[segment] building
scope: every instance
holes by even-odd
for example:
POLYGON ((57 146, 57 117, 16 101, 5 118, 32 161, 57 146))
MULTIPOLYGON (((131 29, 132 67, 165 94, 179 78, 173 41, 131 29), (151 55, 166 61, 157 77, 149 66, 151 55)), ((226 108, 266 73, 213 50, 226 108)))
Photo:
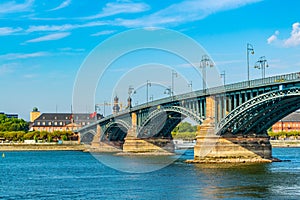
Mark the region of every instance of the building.
POLYGON ((0 114, 4 115, 8 118, 18 118, 18 114, 7 114, 3 112, 0 112, 0 114))
POLYGON ((83 113, 78 114, 66 113, 43 113, 38 116, 32 123, 30 129, 30 130, 35 131, 46 131, 50 132, 57 131, 72 131, 77 130, 77 129, 103 118, 103 116, 95 112, 91 114, 83 113))
POLYGON ((276 123, 272 126, 272 131, 274 132, 287 131, 285 132, 296 131, 300 131, 300 111, 298 111, 293 113, 292 113, 276 123))

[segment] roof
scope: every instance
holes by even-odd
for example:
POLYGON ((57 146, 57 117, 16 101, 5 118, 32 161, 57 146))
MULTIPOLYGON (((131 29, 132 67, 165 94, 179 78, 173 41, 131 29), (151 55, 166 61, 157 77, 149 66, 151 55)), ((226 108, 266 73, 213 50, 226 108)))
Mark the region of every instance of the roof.
POLYGON ((300 111, 296 111, 298 112, 294 112, 285 117, 280 121, 284 122, 300 122, 300 111))
MULTIPOLYGON (((82 121, 90 120, 94 120, 95 118, 90 116, 92 115, 88 113, 43 113, 34 121, 48 121, 50 120, 69 121, 72 119, 82 121)), ((97 119, 101 119, 103 116, 99 114, 97 114, 97 119)))

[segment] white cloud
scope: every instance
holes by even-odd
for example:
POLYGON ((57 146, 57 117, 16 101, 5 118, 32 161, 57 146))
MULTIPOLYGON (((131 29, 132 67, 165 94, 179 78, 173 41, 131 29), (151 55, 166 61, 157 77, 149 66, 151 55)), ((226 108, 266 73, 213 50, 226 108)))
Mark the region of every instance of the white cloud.
POLYGON ((96 15, 85 17, 81 19, 94 19, 106 17, 115 15, 119 14, 130 13, 137 13, 146 11, 150 9, 150 6, 144 3, 135 3, 128 1, 118 1, 120 2, 112 3, 107 3, 100 13, 96 15))
POLYGON ((9 35, 17 33, 23 30, 22 28, 18 27, 19 28, 4 27, 0 27, 0 36, 9 35))
POLYGON ((292 25, 292 30, 290 34, 290 37, 286 39, 280 39, 278 38, 279 34, 279 31, 274 31, 276 32, 267 39, 267 43, 270 44, 274 43, 278 45, 278 46, 285 47, 294 47, 300 45, 300 23, 298 22, 297 22, 292 25))
POLYGON ((278 39, 277 36, 279 35, 279 31, 277 30, 278 31, 274 31, 276 32, 267 39, 267 43, 270 44, 274 42, 278 39))
POLYGON ((98 21, 93 21, 95 22, 91 22, 83 24, 73 24, 55 25, 45 25, 35 26, 31 26, 25 31, 29 33, 36 32, 40 32, 57 31, 68 31, 80 28, 92 27, 99 26, 107 25, 107 23, 106 22, 98 21))
POLYGON ((66 37, 70 35, 70 33, 68 32, 65 32, 61 33, 57 33, 51 34, 44 36, 29 40, 24 43, 33 43, 47 41, 58 40, 66 37))
POLYGON ((101 31, 93 34, 90 36, 96 36, 107 35, 117 32, 114 30, 103 30, 105 31, 101 31))
POLYGON ((228 10, 233 9, 247 5, 253 3, 261 1, 261 0, 222 0, 217 1, 205 0, 188 0, 180 3, 174 4, 159 11, 150 15, 145 16, 138 19, 117 19, 115 24, 128 27, 137 27, 154 26, 175 25, 187 22, 190 22, 200 20, 216 12, 228 10))
POLYGON ((33 53, 12 53, 1 55, 0 54, 0 59, 5 60, 10 60, 25 59, 29 58, 42 57, 50 55, 48 52, 37 52, 33 53))
POLYGON ((58 6, 54 8, 49 10, 49 11, 53 11, 61 9, 67 7, 71 4, 71 0, 66 0, 63 2, 58 6))
POLYGON ((11 1, 4 3, 0 4, 0 14, 5 14, 12 13, 23 12, 30 11, 34 2, 34 0, 25 0, 25 2, 23 3, 16 3, 16 1, 11 1))
POLYGON ((289 38, 284 41, 284 46, 287 47, 291 47, 300 45, 300 23, 298 22, 297 22, 292 25, 292 30, 289 38))

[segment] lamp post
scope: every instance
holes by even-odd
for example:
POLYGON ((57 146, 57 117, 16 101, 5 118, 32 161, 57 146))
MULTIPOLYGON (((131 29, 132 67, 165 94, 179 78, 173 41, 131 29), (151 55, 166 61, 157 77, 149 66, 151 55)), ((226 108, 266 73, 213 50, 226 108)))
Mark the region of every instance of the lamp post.
POLYGON ((174 96, 174 77, 177 77, 178 74, 176 74, 178 73, 173 70, 172 71, 172 84, 171 91, 171 95, 174 96))
POLYGON ((164 92, 164 94, 166 94, 170 95, 171 98, 171 88, 166 88, 164 92))
POLYGON ((203 55, 201 60, 200 63, 200 68, 202 69, 203 87, 203 92, 207 91, 206 90, 206 67, 213 67, 213 63, 212 61, 207 55, 203 55))
POLYGON ((146 101, 148 105, 149 96, 148 95, 149 91, 149 87, 151 87, 151 83, 148 79, 146 85, 146 95, 147 101, 146 101))
POLYGON ((225 71, 222 71, 221 75, 220 73, 221 78, 223 78, 223 83, 225 87, 225 82, 226 84, 225 79, 225 71))
POLYGON ((129 86, 128 90, 128 94, 130 98, 133 93, 135 94, 137 92, 135 92, 133 87, 131 86, 129 86))
POLYGON ((250 75, 249 60, 249 52, 251 52, 251 54, 254 54, 254 49, 252 45, 248 43, 247 44, 247 70, 248 82, 248 86, 250 86, 250 75))
POLYGON ((254 67, 254 68, 261 69, 262 71, 262 83, 264 82, 265 74, 265 68, 270 66, 268 66, 268 63, 265 57, 265 56, 261 56, 257 62, 256 63, 254 67))
POLYGON ((193 92, 192 85, 192 81, 190 81, 190 84, 189 82, 188 87, 190 87, 191 91, 192 92, 193 92))

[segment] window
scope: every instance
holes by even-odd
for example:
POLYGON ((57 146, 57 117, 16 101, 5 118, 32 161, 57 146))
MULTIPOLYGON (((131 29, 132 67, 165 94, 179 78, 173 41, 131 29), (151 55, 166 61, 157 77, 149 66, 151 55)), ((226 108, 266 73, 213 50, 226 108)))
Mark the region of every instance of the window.
POLYGON ((54 125, 57 125, 57 122, 54 122, 54 125))
POLYGON ((42 122, 42 125, 45 125, 45 122, 42 122))
POLYGON ((47 122, 49 123, 47 124, 51 126, 52 123, 51 122, 47 122))
POLYGON ((68 117, 65 118, 68 119, 68 117))
POLYGON ((57 116, 55 116, 54 119, 57 119, 57 116))
POLYGON ((62 126, 63 123, 61 122, 58 124, 62 126))
POLYGON ((40 122, 37 122, 37 125, 40 125, 40 122))

